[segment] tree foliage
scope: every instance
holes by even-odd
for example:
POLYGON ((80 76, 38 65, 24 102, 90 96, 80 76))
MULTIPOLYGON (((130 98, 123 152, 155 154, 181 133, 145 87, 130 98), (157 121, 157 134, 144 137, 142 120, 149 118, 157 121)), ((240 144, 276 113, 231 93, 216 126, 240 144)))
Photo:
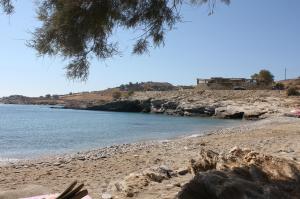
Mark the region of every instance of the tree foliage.
MULTIPOLYGON (((148 51, 148 47, 158 47, 164 44, 165 33, 173 29, 175 24, 181 20, 180 7, 185 3, 190 3, 190 5, 207 4, 210 9, 209 14, 212 14, 218 0, 191 0, 186 1, 182 0, 78 0, 74 1, 58 0, 38 0, 37 3, 38 8, 37 13, 38 18, 42 23, 41 27, 36 28, 33 33, 33 37, 28 45, 36 49, 39 55, 48 55, 53 56, 58 55, 71 61, 66 67, 67 76, 73 79, 79 78, 84 80, 88 77, 89 67, 89 60, 94 57, 101 59, 109 58, 119 53, 118 42, 112 40, 112 36, 116 28, 136 30, 141 33, 135 40, 132 52, 135 54, 142 54, 148 51)), ((13 12, 13 6, 10 0, 0 0, 0 3, 5 13, 9 14, 13 12)), ((219 0, 229 5, 231 0, 219 0)))
POLYGON ((251 78, 256 80, 259 84, 268 85, 272 84, 274 81, 274 77, 272 73, 269 71, 264 69, 262 70, 257 74, 258 73, 256 73, 251 76, 251 78))
POLYGON ((279 90, 284 90, 285 89, 285 85, 284 84, 280 82, 276 82, 273 87, 274 89, 279 90))
POLYGON ((2 7, 2 8, 4 12, 4 13, 8 14, 12 14, 14 10, 14 7, 11 1, 12 0, 0 0, 0 7, 2 7))

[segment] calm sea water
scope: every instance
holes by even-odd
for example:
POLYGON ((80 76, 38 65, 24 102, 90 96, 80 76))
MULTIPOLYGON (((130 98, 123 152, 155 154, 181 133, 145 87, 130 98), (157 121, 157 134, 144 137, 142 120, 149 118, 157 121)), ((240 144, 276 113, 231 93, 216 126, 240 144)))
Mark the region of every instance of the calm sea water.
POLYGON ((166 139, 178 136, 189 135, 216 128, 232 126, 239 123, 241 121, 211 119, 205 118, 178 117, 152 114, 132 113, 123 113, 79 110, 57 109, 52 109, 48 106, 14 105, 0 105, 0 159, 19 159, 35 157, 47 154, 49 155, 61 153, 92 149, 117 144, 128 143, 147 140, 166 139))

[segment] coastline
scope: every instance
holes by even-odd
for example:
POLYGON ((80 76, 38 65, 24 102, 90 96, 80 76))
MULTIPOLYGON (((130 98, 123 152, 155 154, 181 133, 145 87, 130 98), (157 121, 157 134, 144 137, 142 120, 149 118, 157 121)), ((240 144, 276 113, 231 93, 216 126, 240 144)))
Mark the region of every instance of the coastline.
POLYGON ((0 99, 0 102, 7 104, 28 104, 47 105, 51 106, 56 105, 60 105, 62 109, 71 109, 80 110, 99 111, 149 113, 163 114, 181 116, 192 116, 213 117, 225 119, 235 119, 258 120, 274 116, 289 113, 291 109, 299 106, 299 97, 295 96, 287 96, 285 92, 274 90, 204 90, 197 87, 193 89, 162 91, 137 91, 132 95, 115 99, 110 96, 102 95, 101 92, 97 93, 86 93, 78 96, 68 95, 62 95, 57 99, 33 98, 21 96, 13 96, 0 99))
POLYGON ((54 157, 65 154, 69 154, 96 149, 113 145, 128 144, 138 142, 149 142, 164 139, 172 139, 186 135, 206 133, 206 130, 232 126, 241 124, 241 120, 227 120, 210 118, 194 117, 181 117, 157 114, 135 113, 94 112, 89 111, 67 110, 51 110, 48 106, 36 107, 29 105, 9 106, 0 111, 5 116, 0 123, 3 128, 0 129, 4 144, 6 138, 14 137, 15 131, 20 144, 12 141, 8 146, 2 145, 0 152, 0 164, 7 162, 15 162, 19 159, 21 161, 28 159, 38 159, 39 157, 50 156, 54 157), (27 123, 31 121, 39 121, 39 114, 42 113, 44 118, 49 119, 33 123, 32 127, 28 129, 24 122, 12 119, 18 112, 26 119, 27 123), (53 133, 54 137, 39 137, 39 135, 44 135, 44 126, 48 126, 46 132, 58 132, 53 133), (72 128, 66 126, 64 121, 72 123, 72 128), (58 119, 57 115, 63 115, 64 120, 58 119), (125 120, 116 120, 116 118, 125 118, 125 120), (101 125, 107 121, 109 125, 101 125), (24 133, 25 137, 22 137, 24 131, 29 133, 24 133), (32 115, 30 111, 37 114, 32 115), (9 115, 11 111, 14 115, 9 115), (24 114, 29 111, 29 114, 24 114))
MULTIPOLYGON (((203 137, 215 134, 221 134, 232 131, 236 131, 248 130, 254 126, 256 126, 255 124, 260 121, 266 120, 268 119, 259 120, 255 121, 251 120, 247 120, 235 119, 241 121, 238 123, 228 124, 225 126, 218 126, 208 130, 198 130, 197 133, 194 131, 190 132, 186 132, 181 135, 177 135, 167 138, 147 139, 149 138, 142 139, 139 141, 135 141, 127 143, 118 144, 114 144, 102 147, 96 147, 88 149, 84 149, 76 151, 62 152, 55 154, 44 154, 35 156, 31 158, 17 159, 19 158, 0 158, 0 166, 19 165, 36 163, 48 161, 54 161, 57 159, 63 159, 74 158, 84 156, 88 156, 92 153, 99 153, 106 157, 112 155, 129 151, 133 148, 137 148, 139 150, 149 146, 159 145, 163 143, 178 141, 186 139, 203 137)), ((209 118, 212 120, 219 119, 217 118, 209 118)))
POLYGON ((225 152, 236 146, 243 148, 248 148, 278 157, 286 158, 300 163, 300 148, 299 144, 300 138, 300 119, 296 118, 282 117, 274 117, 235 127, 216 130, 206 135, 193 135, 167 140, 143 142, 119 145, 112 146, 73 154, 69 154, 53 157, 44 157, 40 159, 8 164, 4 166, 0 166, 0 198, 2 193, 6 193, 10 190, 20 189, 32 185, 39 185, 53 192, 59 192, 64 187, 72 181, 76 179, 84 183, 93 197, 99 198, 99 194, 106 192, 109 184, 112 181, 120 179, 133 172, 142 171, 153 166, 166 165, 172 168, 181 168, 187 165, 191 158, 197 157, 200 149, 209 149, 221 153, 225 152))

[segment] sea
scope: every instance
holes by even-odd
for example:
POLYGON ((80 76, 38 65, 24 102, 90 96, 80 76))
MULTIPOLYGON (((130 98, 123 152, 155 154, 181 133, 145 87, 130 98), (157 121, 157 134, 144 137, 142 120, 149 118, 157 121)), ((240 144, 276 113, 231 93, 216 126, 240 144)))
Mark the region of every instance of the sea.
POLYGON ((198 134, 204 134, 212 130, 219 128, 226 128, 240 124, 242 120, 227 120, 199 117, 184 117, 155 114, 94 111, 80 110, 62 109, 58 107, 54 108, 46 105, 8 105, 0 104, 0 161, 18 160, 35 158, 46 155, 56 155, 64 153, 71 153, 105 147, 113 145, 149 141, 170 139, 183 136, 188 136, 198 134))

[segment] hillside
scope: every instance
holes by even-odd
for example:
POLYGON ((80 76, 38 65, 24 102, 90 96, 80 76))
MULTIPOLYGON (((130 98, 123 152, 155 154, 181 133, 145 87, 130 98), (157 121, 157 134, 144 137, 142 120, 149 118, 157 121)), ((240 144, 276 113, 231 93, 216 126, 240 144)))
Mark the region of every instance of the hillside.
POLYGON ((165 82, 153 82, 149 81, 151 82, 131 83, 123 85, 125 84, 123 84, 118 87, 121 91, 163 91, 178 90, 178 88, 169 83, 165 82))
MULTIPOLYGON (((17 95, 1 98, 0 102, 8 104, 38 104, 61 105, 65 108, 72 109, 80 109, 106 111, 129 112, 140 112, 155 113, 184 116, 201 116, 234 119, 259 119, 268 117, 274 115, 282 115, 288 113, 295 108, 300 107, 300 96, 287 96, 285 90, 204 90, 199 88, 185 89, 173 85, 168 83, 152 82, 143 82, 139 83, 131 83, 117 87, 99 91, 75 93, 70 93, 66 95, 47 95, 43 97, 28 97, 17 95)), ((299 80, 287 80, 282 82, 287 88, 293 86, 299 86, 299 80)))
POLYGON ((177 87, 169 83, 165 82, 142 82, 140 83, 134 83, 124 84, 114 88, 110 88, 100 91, 99 91, 72 93, 61 95, 49 95, 38 97, 30 97, 19 95, 13 95, 6 97, 0 98, 0 103, 9 104, 41 104, 56 105, 67 105, 70 107, 79 107, 88 105, 99 104, 105 103, 113 100, 119 98, 127 98, 135 92, 138 91, 168 91, 177 90, 183 87, 177 87), (115 94, 118 93, 119 97, 115 94))
POLYGON ((284 84, 285 88, 294 87, 295 87, 300 90, 300 77, 296 79, 290 79, 278 81, 279 82, 283 84, 284 84))

